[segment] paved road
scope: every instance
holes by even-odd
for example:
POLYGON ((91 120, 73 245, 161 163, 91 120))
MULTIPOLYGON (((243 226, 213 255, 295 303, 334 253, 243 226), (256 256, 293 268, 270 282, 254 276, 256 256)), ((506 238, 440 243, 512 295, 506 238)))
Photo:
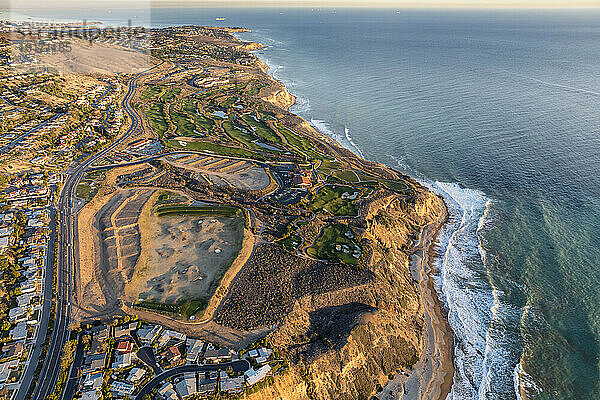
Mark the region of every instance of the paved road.
POLYGON ((205 365, 186 365, 167 370, 156 376, 145 385, 136 396, 134 400, 141 400, 153 390, 157 386, 166 379, 187 372, 197 372, 214 371, 225 370, 230 366, 234 372, 246 372, 250 367, 248 360, 240 360, 231 362, 205 365))
MULTIPOLYGON (((122 101, 123 108, 131 120, 131 125, 124 135, 102 150, 67 170, 68 175, 64 182, 56 207, 59 214, 59 223, 58 265, 56 291, 56 314, 49 348, 33 394, 33 400, 43 400, 53 392, 58 378, 62 350, 69 337, 70 332, 68 328, 71 309, 70 297, 74 286, 73 278, 75 257, 73 245, 77 239, 77 232, 73 229, 75 204, 73 200, 76 193, 76 189, 86 170, 94 163, 128 139, 139 127, 141 122, 140 118, 131 106, 131 100, 136 90, 139 79, 143 76, 151 73, 159 64, 130 80, 128 90, 122 101)), ((77 368, 73 368, 73 373, 77 374, 77 368)))
POLYGON ((59 117, 65 115, 64 111, 63 113, 58 113, 41 123, 32 128, 20 135, 4 146, 0 148, 0 154, 5 153, 13 147, 20 143, 24 138, 28 136, 32 133, 42 128, 59 117))
POLYGON ((46 254, 44 268, 45 273, 44 280, 43 300, 40 320, 36 339, 31 356, 26 366, 15 400, 24 400, 31 385, 35 371, 37 367, 41 353, 42 348, 45 341, 49 323, 49 319, 52 303, 52 285, 54 266, 54 245, 56 238, 56 214, 54 209, 50 209, 50 226, 49 243, 46 254))

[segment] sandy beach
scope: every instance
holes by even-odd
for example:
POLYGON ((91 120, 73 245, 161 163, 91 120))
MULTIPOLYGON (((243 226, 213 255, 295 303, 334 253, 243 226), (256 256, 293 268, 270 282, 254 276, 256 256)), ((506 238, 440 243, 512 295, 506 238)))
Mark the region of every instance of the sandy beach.
POLYGON ((411 261, 411 272, 414 279, 418 281, 425 321, 422 356, 413 371, 406 371, 396 375, 394 379, 389 382, 377 397, 383 400, 401 399, 406 400, 444 400, 450 392, 453 381, 454 370, 452 361, 453 341, 452 332, 446 318, 444 307, 439 299, 434 286, 432 263, 435 256, 434 250, 437 234, 446 220, 445 215, 441 223, 429 225, 422 229, 416 246, 417 250, 413 255, 411 261))

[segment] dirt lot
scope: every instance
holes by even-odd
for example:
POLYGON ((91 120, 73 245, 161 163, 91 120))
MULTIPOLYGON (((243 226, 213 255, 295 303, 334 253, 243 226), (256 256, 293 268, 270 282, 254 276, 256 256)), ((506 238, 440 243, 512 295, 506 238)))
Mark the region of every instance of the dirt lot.
POLYGON ((263 168, 246 161, 234 160, 230 160, 223 158, 205 156, 194 154, 178 154, 165 157, 165 161, 173 165, 195 171, 201 173, 211 183, 217 185, 226 185, 245 190, 259 190, 265 188, 270 182, 270 178, 263 168))
POLYGON ((145 168, 144 164, 109 171, 96 196, 80 211, 77 221, 79 262, 76 263, 74 301, 74 319, 77 320, 109 314, 119 309, 120 301, 119 291, 131 274, 139 253, 139 231, 135 215, 154 190, 119 190, 114 187, 118 175, 145 168), (117 258, 117 251, 121 254, 122 258, 117 258))
POLYGON ((166 216, 158 217, 152 214, 142 220, 142 256, 137 264, 133 278, 126 288, 127 297, 133 302, 140 299, 163 304, 175 304, 192 299, 208 299, 213 293, 221 278, 225 268, 229 266, 238 253, 241 246, 243 223, 241 218, 185 216, 166 216))
MULTIPOLYGON (((133 274, 135 265, 140 254, 140 232, 138 224, 139 212, 155 190, 142 190, 131 189, 116 191, 92 217, 87 219, 86 223, 91 223, 93 245, 91 249, 80 241, 80 249, 85 251, 85 259, 80 259, 79 289, 79 306, 86 311, 87 316, 100 315, 119 308, 125 284, 130 280, 133 274), (93 252, 90 257, 89 250, 93 252)), ((89 239, 89 235, 84 235, 79 237, 89 239)), ((80 227, 83 221, 80 218, 80 227)))
POLYGON ((58 52, 41 57, 44 62, 55 67, 60 71, 67 74, 90 75, 96 74, 107 75, 112 75, 126 73, 137 73, 152 67, 150 57, 139 52, 122 47, 96 42, 90 43, 86 41, 71 38, 69 41, 70 51, 64 52, 58 52))

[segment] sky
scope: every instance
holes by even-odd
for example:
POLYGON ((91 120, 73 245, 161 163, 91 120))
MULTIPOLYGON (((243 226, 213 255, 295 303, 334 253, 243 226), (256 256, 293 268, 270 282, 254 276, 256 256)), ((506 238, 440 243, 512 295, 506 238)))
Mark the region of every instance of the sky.
POLYGON ((68 0, 0 0, 0 9, 49 8, 108 8, 112 7, 131 8, 141 5, 153 7, 278 7, 338 7, 392 8, 396 9, 409 8, 563 8, 600 7, 600 0, 448 0, 313 0, 126 0, 122 1, 110 0, 82 0, 78 1, 68 0))

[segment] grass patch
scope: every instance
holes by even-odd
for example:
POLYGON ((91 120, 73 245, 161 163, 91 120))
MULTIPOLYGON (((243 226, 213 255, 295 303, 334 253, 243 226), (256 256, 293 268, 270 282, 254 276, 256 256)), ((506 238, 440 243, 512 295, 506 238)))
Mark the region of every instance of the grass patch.
POLYGON ((334 170, 336 171, 332 171, 332 175, 337 178, 341 180, 345 181, 349 183, 358 183, 359 179, 356 174, 352 171, 344 170, 334 170))
POLYGON ((167 140, 165 143, 167 147, 180 149, 184 149, 192 151, 201 151, 213 153, 221 155, 236 157, 247 158, 262 161, 266 160, 263 155, 246 149, 226 146, 207 142, 189 142, 184 146, 181 145, 178 140, 167 140))
POLYGON ((190 121, 188 116, 175 111, 171 110, 171 116, 170 114, 171 119, 176 126, 176 130, 175 135, 179 136, 195 137, 202 136, 195 132, 196 125, 190 121))
POLYGON ((349 187, 350 186, 324 186, 314 195, 309 205, 309 208, 314 211, 319 211, 324 210, 332 215, 341 216, 354 216, 358 215, 359 207, 355 204, 356 200, 365 197, 368 193, 369 189, 349 187))
POLYGON ((255 120, 252 116, 248 115, 243 115, 242 118, 246 123, 252 127, 256 136, 270 142, 277 143, 281 144, 282 142, 280 137, 265 123, 259 120, 259 121, 255 120))
POLYGON ((262 148, 251 141, 255 138, 250 135, 242 131, 235 126, 231 120, 225 120, 222 125, 227 135, 233 140, 247 147, 258 150, 261 150, 262 148))
POLYGON ((195 206, 183 205, 162 205, 157 207, 155 212, 158 217, 169 215, 184 215, 207 216, 216 216, 229 217, 231 218, 241 216, 241 211, 239 208, 230 206, 213 206, 209 205, 205 206, 195 206))
POLYGON ((87 199, 91 191, 91 186, 85 183, 80 183, 77 187, 76 192, 76 196, 82 199, 87 199))
POLYGON ((279 242, 284 248, 285 249, 289 251, 293 251, 297 249, 298 247, 302 242, 301 238, 297 235, 295 234, 291 234, 286 237, 280 240, 279 242))
POLYGON ((401 181, 397 181, 385 180, 387 181, 382 181, 382 184, 387 188, 393 191, 399 192, 403 193, 410 192, 410 190, 409 186, 405 183, 401 181))
POLYGON ((150 127, 157 136, 162 137, 168 129, 168 124, 165 118, 164 113, 164 104, 156 102, 151 105, 147 112, 147 116, 150 127))
POLYGON ((357 249, 360 253, 360 246, 354 240, 354 232, 348 226, 340 224, 332 224, 323 228, 319 236, 311 247, 307 249, 307 253, 314 258, 335 261, 339 261, 346 264, 353 265, 357 265, 360 257, 356 257, 352 254, 358 254, 357 249), (346 236, 349 232, 351 237, 346 236))
POLYGON ((207 118, 200 114, 197 108, 197 104, 192 101, 184 101, 183 111, 187 113, 193 120, 197 127, 208 132, 213 128, 215 124, 213 120, 207 118))
POLYGON ((181 89, 176 87, 170 87, 165 90, 165 92, 160 96, 160 100, 163 102, 170 102, 176 98, 177 96, 181 91, 181 89))
POLYGON ((237 98, 232 96, 223 101, 224 102, 219 103, 219 107, 220 106, 224 108, 228 108, 233 106, 237 100, 237 98))
POLYGON ((253 83, 252 87, 253 86, 249 91, 248 89, 248 94, 254 96, 258 95, 261 89, 268 85, 264 84, 255 85, 253 83))
POLYGON ((147 101, 153 98, 162 93, 163 89, 162 87, 158 86, 147 86, 140 98, 143 101, 147 101))

